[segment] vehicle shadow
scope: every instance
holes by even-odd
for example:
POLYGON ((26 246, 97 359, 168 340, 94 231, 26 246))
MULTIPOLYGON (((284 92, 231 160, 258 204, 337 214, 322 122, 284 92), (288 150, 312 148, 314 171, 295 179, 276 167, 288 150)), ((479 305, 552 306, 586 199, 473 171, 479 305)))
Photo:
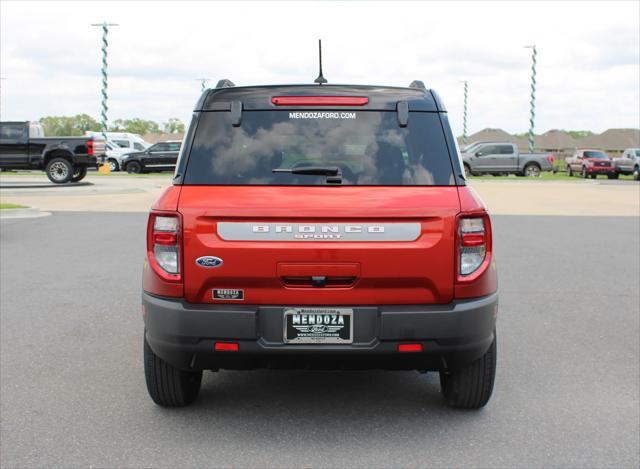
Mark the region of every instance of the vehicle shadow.
POLYGON ((394 439, 407 434, 407 428, 421 429, 415 438, 424 438, 430 431, 442 433, 443 427, 428 429, 424 424, 446 423, 445 428, 457 421, 461 423, 478 418, 482 411, 460 411, 447 407, 440 392, 438 373, 421 374, 417 372, 377 371, 305 371, 260 370, 256 371, 225 371, 217 373, 205 373, 202 389, 198 400, 188 408, 161 410, 165 418, 170 414, 194 430, 212 434, 211 429, 227 424, 227 428, 239 438, 270 441, 278 436, 296 440, 305 436, 357 439, 365 441, 379 439, 381 434, 371 435, 371 430, 376 429, 394 439))

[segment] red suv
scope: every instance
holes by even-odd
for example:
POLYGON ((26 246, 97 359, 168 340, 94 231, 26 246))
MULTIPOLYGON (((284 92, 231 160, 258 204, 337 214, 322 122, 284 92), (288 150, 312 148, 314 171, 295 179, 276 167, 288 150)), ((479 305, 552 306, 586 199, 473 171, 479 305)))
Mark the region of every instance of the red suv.
POLYGON ((199 393, 203 370, 274 368, 373 369, 439 371, 443 397, 453 407, 478 408, 487 404, 493 389, 496 359, 497 280, 490 219, 483 203, 466 182, 457 146, 443 104, 436 93, 417 81, 408 88, 316 85, 237 87, 224 79, 216 88, 205 91, 198 102, 179 157, 173 184, 158 200, 149 215, 142 301, 145 327, 144 342, 145 375, 150 397, 161 406, 182 406, 191 403, 199 393))

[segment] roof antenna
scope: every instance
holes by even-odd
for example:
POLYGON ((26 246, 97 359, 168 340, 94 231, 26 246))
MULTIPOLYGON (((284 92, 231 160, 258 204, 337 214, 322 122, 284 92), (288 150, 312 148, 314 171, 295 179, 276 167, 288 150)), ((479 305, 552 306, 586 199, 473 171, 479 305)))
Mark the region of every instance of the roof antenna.
POLYGON ((324 78, 322 70, 322 56, 321 39, 319 39, 319 76, 313 81, 316 83, 320 85, 327 83, 327 80, 324 78))

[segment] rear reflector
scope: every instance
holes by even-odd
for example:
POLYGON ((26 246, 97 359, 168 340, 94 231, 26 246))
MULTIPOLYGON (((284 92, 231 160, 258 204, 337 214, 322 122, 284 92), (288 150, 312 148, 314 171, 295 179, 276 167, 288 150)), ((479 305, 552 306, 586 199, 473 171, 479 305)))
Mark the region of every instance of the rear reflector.
POLYGON ((239 346, 238 343, 216 342, 214 347, 215 351, 237 352, 239 350, 239 346))
POLYGON ((422 344, 417 343, 417 344, 408 343, 410 344, 399 344, 397 348, 398 353, 399 352, 421 352, 423 347, 422 348, 422 344))
POLYGON ((365 106, 368 102, 368 97, 336 96, 276 96, 271 99, 272 104, 279 106, 365 106))

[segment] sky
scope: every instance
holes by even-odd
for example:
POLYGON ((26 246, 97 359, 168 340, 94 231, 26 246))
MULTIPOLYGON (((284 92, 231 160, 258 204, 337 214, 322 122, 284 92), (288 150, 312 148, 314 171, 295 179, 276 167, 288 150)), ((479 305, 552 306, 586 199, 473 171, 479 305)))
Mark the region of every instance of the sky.
POLYGON ((600 132, 610 128, 640 128, 640 1, 576 2, 365 2, 190 2, 184 1, 24 2, 0 0, 0 119, 5 120, 36 120, 43 116, 86 114, 99 118, 101 93, 101 30, 90 25, 104 20, 119 24, 109 32, 109 119, 141 117, 162 122, 174 116, 187 123, 200 93, 200 77, 210 78, 212 87, 219 78, 228 78, 238 85, 311 83, 318 74, 317 39, 323 38, 323 72, 329 83, 406 86, 417 78, 439 93, 448 109, 455 135, 463 134, 463 80, 468 80, 468 135, 485 128, 501 128, 514 134, 529 131, 531 71, 531 50, 523 46, 537 45, 536 134, 552 129, 582 129, 600 132))

